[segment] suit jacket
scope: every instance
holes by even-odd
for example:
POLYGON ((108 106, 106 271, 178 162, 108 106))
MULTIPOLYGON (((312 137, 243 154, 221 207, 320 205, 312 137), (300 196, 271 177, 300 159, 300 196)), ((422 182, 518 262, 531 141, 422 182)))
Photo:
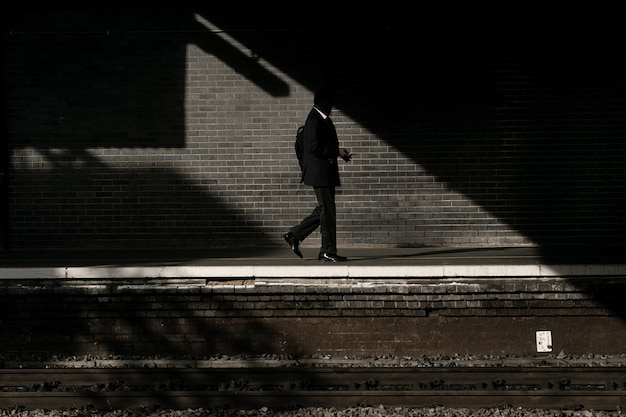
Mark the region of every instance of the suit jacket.
POLYGON ((315 108, 312 108, 308 115, 305 123, 303 141, 304 145, 302 174, 301 181, 306 185, 317 187, 323 187, 340 186, 340 181, 337 160, 339 153, 339 146, 337 134, 334 126, 330 118, 324 119, 315 108))

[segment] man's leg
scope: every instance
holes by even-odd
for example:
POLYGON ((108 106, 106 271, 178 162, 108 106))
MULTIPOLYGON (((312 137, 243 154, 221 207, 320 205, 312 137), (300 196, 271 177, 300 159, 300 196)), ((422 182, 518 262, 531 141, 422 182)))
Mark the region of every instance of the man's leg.
POLYGON ((336 239, 336 217, 335 194, 335 187, 316 187, 315 192, 318 203, 318 207, 321 207, 321 211, 319 217, 322 241, 320 252, 330 254, 337 254, 336 239))
POLYGON ((290 231, 300 242, 304 241, 308 236, 320 226, 320 214, 322 210, 322 206, 318 204, 309 215, 302 220, 298 225, 292 227, 290 231))
POLYGON ((308 236, 320 226, 320 215, 322 211, 322 207, 319 203, 308 216, 303 219, 300 223, 290 228, 289 232, 282 236, 290 246, 293 252, 302 259, 303 256, 299 248, 299 244, 305 240, 308 236))

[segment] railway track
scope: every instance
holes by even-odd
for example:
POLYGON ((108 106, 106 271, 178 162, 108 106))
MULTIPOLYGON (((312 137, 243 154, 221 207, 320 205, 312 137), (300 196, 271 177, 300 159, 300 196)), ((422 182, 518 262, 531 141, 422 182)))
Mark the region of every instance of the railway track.
POLYGON ((437 405, 453 408, 479 408, 504 406, 547 409, 571 407, 613 411, 618 407, 626 407, 626 367, 580 367, 554 368, 550 367, 482 368, 311 368, 286 367, 282 368, 254 368, 225 368, 167 369, 145 368, 31 369, 0 369, 0 408, 19 406, 29 409, 58 409, 87 406, 103 409, 123 409, 141 406, 156 406, 166 409, 182 409, 212 406, 222 406, 249 409, 264 407, 276 408, 293 406, 348 407, 359 405, 413 407, 437 405))

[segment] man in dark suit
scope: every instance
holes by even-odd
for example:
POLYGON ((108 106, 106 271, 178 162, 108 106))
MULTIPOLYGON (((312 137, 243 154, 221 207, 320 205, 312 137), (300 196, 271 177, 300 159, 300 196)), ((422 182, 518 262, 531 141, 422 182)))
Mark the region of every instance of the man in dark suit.
POLYGON ((325 262, 340 262, 347 261, 347 257, 337 255, 336 238, 336 220, 335 187, 340 186, 339 172, 336 159, 340 157, 347 162, 351 160, 351 155, 345 148, 339 147, 337 133, 330 117, 333 105, 333 93, 324 89, 316 92, 314 98, 314 105, 307 117, 304 128, 303 145, 302 172, 301 183, 313 187, 318 203, 314 210, 297 225, 291 228, 289 232, 283 236, 295 254, 302 258, 302 254, 298 245, 320 226, 322 241, 318 260, 325 262))

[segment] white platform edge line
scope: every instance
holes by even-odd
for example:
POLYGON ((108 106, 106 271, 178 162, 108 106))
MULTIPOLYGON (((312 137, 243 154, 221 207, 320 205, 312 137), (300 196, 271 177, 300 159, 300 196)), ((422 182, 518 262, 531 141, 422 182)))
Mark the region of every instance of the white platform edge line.
POLYGON ((626 276, 626 265, 619 264, 543 265, 450 265, 388 266, 363 266, 342 264, 337 265, 289 266, 170 266, 142 267, 138 266, 120 267, 62 267, 0 268, 0 279, 109 279, 156 278, 326 278, 422 278, 430 277, 451 278, 474 277, 523 277, 626 276))

